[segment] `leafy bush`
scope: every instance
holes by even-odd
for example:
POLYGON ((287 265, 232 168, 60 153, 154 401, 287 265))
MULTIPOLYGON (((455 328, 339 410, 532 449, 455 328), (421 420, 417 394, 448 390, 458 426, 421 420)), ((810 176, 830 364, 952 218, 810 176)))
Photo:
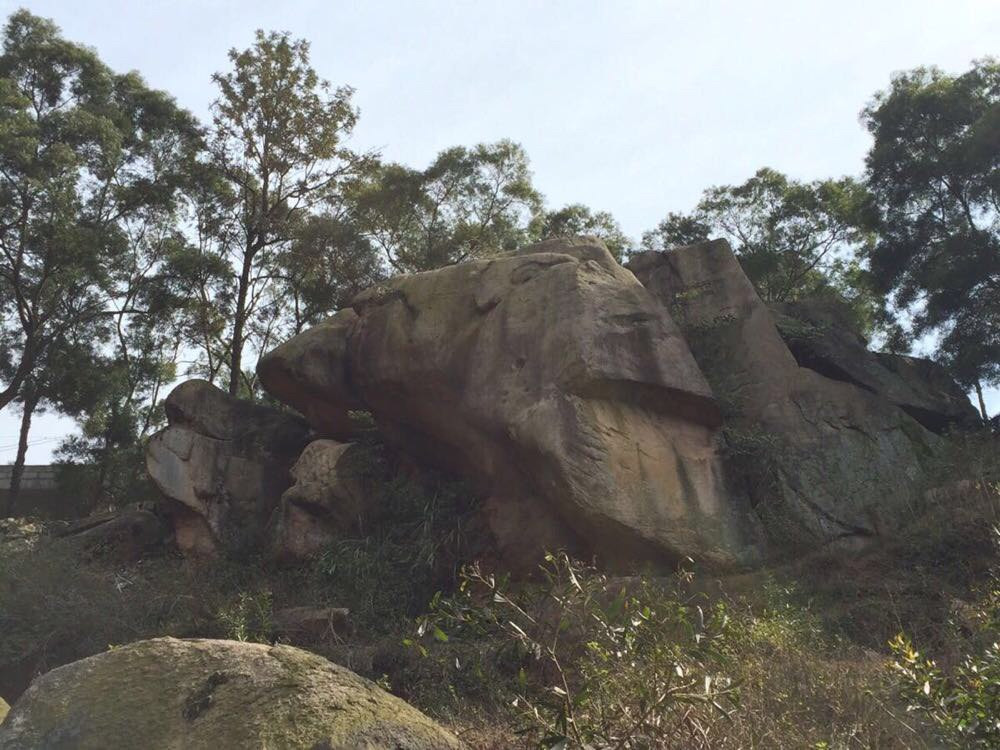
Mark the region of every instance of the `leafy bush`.
POLYGON ((361 626, 385 632, 420 613, 436 590, 455 586, 460 562, 481 553, 483 549, 473 546, 483 535, 466 533, 468 524, 472 523, 475 499, 463 484, 431 476, 424 482, 398 477, 384 483, 377 506, 382 509, 363 538, 336 540, 317 560, 314 567, 318 585, 336 592, 340 605, 350 608, 355 621, 361 626))
POLYGON ((222 635, 212 620, 211 610, 221 597, 218 580, 209 576, 188 576, 181 560, 165 559, 124 567, 110 567, 96 560, 82 559, 69 545, 43 538, 33 548, 20 551, 0 549, 0 695, 16 696, 35 674, 102 651, 113 645, 156 636, 222 635))
MULTIPOLYGON (((668 746, 709 747, 703 720, 707 713, 727 714, 735 704, 736 687, 725 671, 721 648, 729 622, 723 605, 710 606, 700 597, 683 593, 686 575, 665 587, 640 578, 613 582, 597 571, 560 553, 546 555, 540 584, 514 588, 507 577, 483 572, 477 564, 464 569, 459 593, 451 597, 435 596, 430 613, 419 621, 417 636, 442 643, 454 638, 500 638, 514 647, 517 687, 514 705, 525 725, 524 731, 536 737, 543 747, 603 747, 636 748, 668 746)), ((414 641, 414 646, 427 653, 423 643, 414 641)))
MULTIPOLYGON (((937 726, 945 740, 955 747, 1000 748, 1000 569, 995 569, 980 604, 965 611, 965 627, 973 631, 956 666, 946 670, 938 666, 937 662, 917 649, 906 634, 900 633, 889 644, 894 657, 893 667, 900 681, 900 691, 909 704, 909 710, 924 716, 937 726)), ((995 544, 1000 552, 1000 528, 994 527, 995 544)))
POLYGON ((908 749, 924 747, 919 730, 903 719, 903 709, 897 705, 882 655, 855 646, 825 624, 822 610, 814 609, 808 598, 807 586, 772 574, 751 576, 752 587, 744 597, 726 596, 732 621, 724 645, 733 676, 740 686, 739 709, 731 713, 732 721, 712 727, 713 748, 895 748, 908 749))
POLYGON ((984 649, 982 654, 967 654, 961 663, 946 676, 935 662, 920 653, 905 635, 900 634, 889 644, 896 658, 893 665, 901 677, 903 695, 910 701, 909 710, 922 713, 937 725, 948 742, 958 748, 995 748, 1000 746, 1000 643, 995 641, 984 649))

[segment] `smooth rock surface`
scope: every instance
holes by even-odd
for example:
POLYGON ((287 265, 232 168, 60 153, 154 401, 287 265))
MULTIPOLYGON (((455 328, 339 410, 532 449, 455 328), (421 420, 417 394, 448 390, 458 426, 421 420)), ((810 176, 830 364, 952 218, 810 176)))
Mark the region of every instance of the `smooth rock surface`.
POLYGON ((140 748, 152 750, 219 750, 223 748, 303 750, 451 750, 462 746, 451 734, 409 705, 348 670, 301 649, 228 641, 161 638, 131 644, 57 668, 37 679, 16 703, 0 729, 0 750, 24 750, 28 748, 72 748, 76 750, 108 750, 112 748, 140 748))

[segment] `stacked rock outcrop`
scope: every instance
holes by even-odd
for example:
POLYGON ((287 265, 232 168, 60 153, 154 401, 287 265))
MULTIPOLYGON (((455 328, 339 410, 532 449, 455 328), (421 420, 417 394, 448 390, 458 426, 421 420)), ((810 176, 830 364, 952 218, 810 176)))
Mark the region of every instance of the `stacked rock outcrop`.
POLYGON ((370 489, 351 461, 355 411, 369 412, 386 444, 418 461, 467 478, 484 499, 482 510, 499 552, 512 567, 531 566, 543 549, 563 548, 612 563, 693 557, 723 566, 748 566, 792 543, 821 544, 893 533, 920 503, 927 466, 941 444, 940 432, 976 419, 968 400, 940 368, 921 360, 870 352, 836 304, 807 302, 770 307, 762 302, 725 241, 634 255, 623 269, 597 239, 549 240, 509 254, 392 279, 357 296, 351 307, 267 353, 257 367, 263 387, 306 419, 257 411, 234 432, 232 415, 244 407, 206 395, 207 384, 181 386, 168 400, 169 426, 150 445, 150 472, 166 493, 191 511, 216 542, 226 535, 227 519, 249 518, 277 533, 280 547, 294 555, 310 554, 336 533, 364 533, 357 523, 369 506, 370 489), (186 405, 194 398, 214 404, 197 417, 186 405), (235 438, 235 433, 259 436, 249 443, 235 438))

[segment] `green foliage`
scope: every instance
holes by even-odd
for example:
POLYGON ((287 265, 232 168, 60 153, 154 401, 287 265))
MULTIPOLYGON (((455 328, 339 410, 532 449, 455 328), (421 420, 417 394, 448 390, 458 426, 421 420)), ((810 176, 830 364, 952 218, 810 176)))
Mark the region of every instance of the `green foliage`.
POLYGON ((541 196, 533 186, 528 157, 521 146, 508 140, 468 147, 454 147, 441 152, 427 169, 420 171, 397 164, 381 165, 353 186, 351 196, 360 228, 384 254, 386 261, 397 272, 423 271, 517 247, 529 238, 529 224, 541 208, 541 196))
POLYGON ((724 608, 683 592, 683 575, 675 588, 663 589, 644 580, 613 585, 606 576, 561 554, 547 554, 539 585, 514 588, 507 577, 485 573, 476 565, 464 569, 458 595, 433 599, 431 613, 420 619, 416 636, 442 643, 455 638, 499 637, 514 645, 521 665, 516 674, 517 696, 513 705, 541 747, 609 747, 636 748, 675 743, 689 747, 704 747, 701 714, 706 711, 727 714, 736 690, 721 661, 721 647, 729 622, 724 608))
MULTIPOLYGON (((186 163, 200 143, 197 123, 165 94, 148 89, 136 74, 115 74, 90 50, 62 39, 53 23, 19 10, 5 26, 0 64, 0 378, 7 384, 0 396, 0 408, 16 395, 26 408, 21 429, 26 442, 33 410, 51 408, 81 419, 82 434, 64 446, 73 456, 98 455, 96 489, 86 489, 87 501, 106 494, 119 503, 141 470, 137 440, 153 425, 154 409, 150 401, 166 377, 176 351, 172 344, 173 309, 166 302, 160 272, 177 241, 177 202, 186 163)), ((23 465, 24 452, 19 450, 16 462, 23 465)))
MULTIPOLYGON (((992 748, 1000 745, 1000 568, 996 568, 978 605, 963 613, 966 627, 973 629, 972 638, 968 639, 956 665, 946 671, 915 647, 910 638, 904 633, 897 634, 889 643, 894 659, 892 666, 898 678, 900 691, 909 704, 908 710, 921 714, 935 724, 951 746, 965 748, 977 747, 992 748)), ((1000 551, 1000 528, 993 527, 995 545, 1000 551)), ((994 490, 1000 498, 1000 485, 994 490)))
MULTIPOLYGON (((836 574, 828 562, 814 575, 798 569, 725 577, 725 594, 714 590, 715 580, 703 576, 611 578, 557 555, 544 565, 550 576, 523 582, 470 569, 459 592, 438 595, 418 637, 411 617, 401 610, 420 606, 407 596, 410 566, 362 565, 360 569, 380 571, 363 585, 391 592, 369 600, 379 609, 363 612, 364 596, 349 603, 347 584, 358 568, 329 569, 334 556, 290 567, 260 559, 196 566, 168 556, 123 567, 77 556, 57 541, 43 538, 33 545, 5 546, 0 557, 0 675, 7 681, 14 665, 26 665, 24 677, 119 644, 156 636, 244 638, 272 642, 271 613, 290 606, 351 606, 356 629, 332 641, 295 641, 390 687, 392 691, 454 727, 474 747, 528 747, 569 734, 567 746, 577 746, 572 730, 627 737, 647 707, 664 717, 648 747, 735 748, 757 747, 924 748, 924 728, 896 706, 885 660, 869 649, 853 648, 830 624, 829 610, 857 604, 855 590, 845 591, 835 600, 811 601, 820 584, 836 574), (567 704, 555 686, 573 696, 573 719, 557 736, 567 704), (705 700, 705 675, 724 712, 705 700), (655 704, 668 680, 675 691, 659 707, 655 704)), ((899 605, 898 593, 881 588, 876 609, 854 613, 858 632, 882 627, 874 620, 899 605)), ((910 611, 940 606, 928 590, 910 611)), ((402 507, 419 508, 412 491, 399 496, 402 507)), ((449 576, 443 572, 436 585, 443 587, 449 576)))
POLYGON ((618 223, 610 213, 605 211, 594 211, 582 204, 570 204, 560 209, 542 212, 535 217, 532 228, 532 233, 537 239, 542 240, 552 237, 577 236, 584 235, 594 236, 602 240, 616 259, 621 263, 632 247, 632 242, 626 235, 618 223))
POLYGON ((269 590, 254 592, 240 592, 234 601, 226 603, 217 614, 217 618, 225 633, 226 638, 239 641, 270 642, 272 638, 272 625, 271 620, 273 612, 272 594, 269 590))
POLYGON ((180 561, 164 560, 157 564, 110 568, 94 560, 82 559, 71 545, 43 537, 32 549, 23 551, 3 548, 0 560, 0 674, 10 675, 12 670, 25 670, 24 680, 39 672, 100 652, 112 645, 161 635, 221 637, 223 631, 212 623, 208 613, 222 595, 219 579, 209 575, 191 576, 180 561))
POLYGON ((0 375, 7 385, 0 393, 0 408, 15 398, 24 382, 38 372, 49 349, 63 339, 95 345, 108 340, 133 317, 149 313, 144 303, 162 250, 163 230, 175 208, 177 190, 182 181, 181 165, 198 141, 197 123, 165 94, 148 89, 136 73, 116 74, 105 66, 91 50, 62 39, 56 25, 22 10, 12 14, 4 28, 0 61, 0 321, 0 375))
POLYGON ((937 725, 954 748, 995 748, 1000 742, 1000 643, 994 642, 978 654, 966 656, 947 678, 933 660, 927 658, 915 649, 908 638, 901 634, 889 644, 896 659, 894 666, 903 684, 903 693, 910 702, 909 709, 927 716, 937 725))
POLYGON ((776 317, 776 326, 783 339, 794 341, 807 341, 821 339, 828 330, 829 326, 795 318, 787 315, 776 317))
POLYGON ((740 683, 740 708, 732 714, 732 721, 715 728, 714 747, 729 748, 761 747, 828 748, 926 748, 921 731, 903 718, 902 708, 896 705, 883 658, 873 652, 857 648, 825 623, 823 607, 810 601, 813 580, 789 580, 790 576, 767 573, 753 578, 752 589, 740 596, 726 596, 732 620, 724 645, 734 678, 740 683))
POLYGON ((60 379, 63 396, 59 405, 63 412, 76 418, 79 432, 66 437, 59 445, 55 457, 63 466, 61 486, 78 497, 84 507, 115 507, 158 497, 145 470, 145 443, 150 434, 164 424, 165 416, 159 397, 165 384, 172 382, 176 376, 173 360, 176 354, 176 344, 169 343, 169 336, 153 331, 147 326, 133 325, 120 336, 111 356, 88 356, 72 362, 60 379))
POLYGON ((329 214, 309 216, 297 230, 293 240, 277 259, 292 307, 291 333, 298 333, 335 311, 348 307, 352 299, 360 292, 384 280, 386 275, 379 253, 352 221, 329 214))
POLYGON ((418 614, 437 589, 454 586, 459 562, 481 553, 480 541, 467 533, 475 500, 464 485, 435 478, 422 482, 398 476, 381 486, 376 504, 380 510, 363 537, 342 539, 335 542, 317 559, 314 570, 320 585, 334 591, 341 606, 347 606, 360 626, 379 632, 386 632, 418 614))
POLYGON ((857 311, 857 318, 870 324, 879 308, 867 285, 867 276, 860 264, 874 239, 866 224, 871 209, 870 197, 863 186, 849 178, 801 183, 766 167, 741 185, 709 187, 691 214, 669 214, 655 229, 644 234, 641 246, 647 250, 661 250, 718 237, 728 239, 747 275, 765 302, 780 302, 826 294, 842 297, 857 311))
POLYGON ((871 271, 881 293, 892 293, 891 303, 910 314, 914 335, 935 331, 941 334, 939 350, 958 378, 967 385, 1000 382, 1000 61, 988 58, 975 62, 970 70, 954 77, 934 68, 918 68, 896 75, 887 91, 878 93, 862 114, 874 141, 867 158, 868 185, 877 200, 879 241, 872 254, 871 271))
POLYGON ((212 125, 207 142, 209 158, 194 166, 194 182, 189 194, 199 237, 199 246, 186 253, 185 263, 199 274, 191 280, 190 295, 214 293, 210 306, 224 310, 221 320, 200 306, 189 343, 202 349, 209 376, 228 366, 230 394, 254 390, 254 376, 243 371, 243 352, 248 343, 258 352, 268 349, 288 327, 286 300, 294 299, 293 331, 305 325, 304 295, 314 300, 348 280, 340 278, 337 263, 344 261, 344 269, 357 271, 354 261, 367 250, 354 232, 344 232, 340 224, 315 218, 340 202, 345 182, 369 167, 370 158, 348 149, 343 143, 358 121, 350 87, 331 88, 311 67, 308 41, 292 39, 287 33, 257 31, 253 46, 228 53, 232 70, 212 76, 220 92, 212 107, 212 125), (222 272, 220 277, 205 277, 206 269, 222 272), (316 249, 330 257, 315 258, 316 249))

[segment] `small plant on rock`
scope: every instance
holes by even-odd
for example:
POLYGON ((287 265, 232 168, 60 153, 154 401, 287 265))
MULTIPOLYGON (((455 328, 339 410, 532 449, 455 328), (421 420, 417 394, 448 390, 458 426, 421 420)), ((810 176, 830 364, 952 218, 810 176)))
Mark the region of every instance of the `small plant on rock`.
POLYGON ((217 618, 224 630, 227 638, 240 641, 270 642, 272 630, 272 596, 270 591, 265 590, 257 592, 240 592, 234 601, 218 611, 217 618))

